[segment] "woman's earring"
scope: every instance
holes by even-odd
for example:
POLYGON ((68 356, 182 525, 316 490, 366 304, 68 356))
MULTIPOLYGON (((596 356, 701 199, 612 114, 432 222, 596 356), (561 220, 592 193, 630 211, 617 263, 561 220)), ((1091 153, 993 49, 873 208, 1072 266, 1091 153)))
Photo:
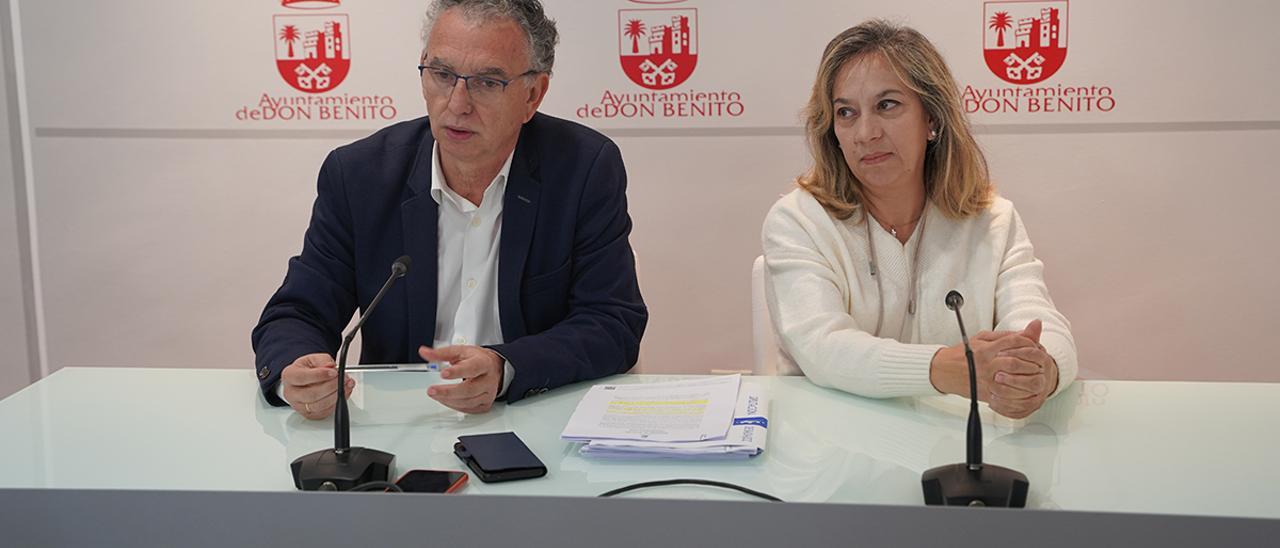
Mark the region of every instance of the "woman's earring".
POLYGON ((927 140, 929 141, 933 141, 937 139, 938 135, 938 133, 936 129, 930 129, 929 135, 927 140))

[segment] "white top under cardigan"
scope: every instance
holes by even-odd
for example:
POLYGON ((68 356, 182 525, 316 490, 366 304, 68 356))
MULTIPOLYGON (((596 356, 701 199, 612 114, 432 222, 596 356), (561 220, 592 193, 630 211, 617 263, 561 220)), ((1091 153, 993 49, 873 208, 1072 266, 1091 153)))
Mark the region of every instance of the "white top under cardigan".
POLYGON ((962 313, 970 338, 985 330, 1021 330, 1034 319, 1043 320, 1041 343, 1059 367, 1058 393, 1073 381, 1078 370, 1075 346, 1067 319, 1055 309, 1043 279, 1043 263, 1035 258, 1030 240, 1012 203, 998 196, 988 210, 964 220, 949 219, 931 203, 927 207, 923 232, 918 226, 905 246, 875 222, 871 223, 884 295, 884 317, 879 338, 873 335, 881 299, 869 263, 870 250, 860 210, 843 222, 830 214, 807 192, 799 188, 777 200, 765 219, 762 236, 767 276, 766 299, 782 348, 814 383, 869 397, 937 395, 929 379, 930 361, 939 349, 962 342, 954 313, 944 305, 945 294, 955 288, 966 298, 962 313), (916 315, 907 315, 911 261, 916 247, 921 244, 916 315))

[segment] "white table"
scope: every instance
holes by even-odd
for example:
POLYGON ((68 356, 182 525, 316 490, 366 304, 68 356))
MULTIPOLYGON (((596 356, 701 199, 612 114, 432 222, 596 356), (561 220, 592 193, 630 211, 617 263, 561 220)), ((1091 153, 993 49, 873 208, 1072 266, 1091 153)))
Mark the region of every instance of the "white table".
MULTIPOLYGON (((426 397, 425 388, 439 378, 433 373, 363 373, 353 409, 352 444, 395 453, 398 471, 413 468, 466 469, 451 453, 458 435, 515 430, 548 467, 547 478, 487 485, 473 478, 463 494, 589 497, 633 482, 680 477, 713 479, 740 484, 795 502, 922 505, 920 474, 929 467, 963 461, 966 401, 945 397, 872 400, 818 387, 802 377, 744 377, 744 382, 763 383, 772 394, 767 451, 759 458, 733 462, 603 461, 584 458, 557 437, 588 384, 562 388, 474 417, 453 412, 426 397)), ((1280 384, 1091 381, 1078 383, 1028 419, 1015 421, 984 412, 986 461, 1023 471, 1031 482, 1028 508, 1280 519, 1280 433, 1280 384)), ((308 421, 285 409, 264 404, 251 370, 66 368, 0 402, 0 439, 6 440, 0 470, 0 489, 29 488, 253 491, 293 491, 288 465, 297 456, 333 445, 331 421, 308 421)), ((642 497, 742 499, 742 495, 699 487, 668 487, 635 494, 642 497)), ((616 383, 668 381, 670 376, 622 375, 607 380, 616 383)))

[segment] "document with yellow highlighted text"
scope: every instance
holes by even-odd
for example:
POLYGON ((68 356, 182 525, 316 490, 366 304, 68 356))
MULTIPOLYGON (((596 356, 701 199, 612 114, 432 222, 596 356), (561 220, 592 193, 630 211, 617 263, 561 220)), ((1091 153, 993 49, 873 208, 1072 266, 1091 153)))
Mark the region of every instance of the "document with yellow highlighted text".
POLYGON ((637 440, 593 440, 581 446, 579 454, 589 457, 623 459, 691 459, 706 460, 722 458, 728 459, 756 457, 764 452, 767 437, 769 396, 762 386, 749 382, 742 382, 732 423, 725 438, 688 442, 668 442, 637 440))
POLYGON ((588 442, 594 440, 630 440, 668 442, 693 442, 725 438, 733 419, 741 381, 741 375, 724 376, 683 381, 636 384, 609 384, 593 386, 582 399, 562 433, 561 438, 568 441, 588 442))

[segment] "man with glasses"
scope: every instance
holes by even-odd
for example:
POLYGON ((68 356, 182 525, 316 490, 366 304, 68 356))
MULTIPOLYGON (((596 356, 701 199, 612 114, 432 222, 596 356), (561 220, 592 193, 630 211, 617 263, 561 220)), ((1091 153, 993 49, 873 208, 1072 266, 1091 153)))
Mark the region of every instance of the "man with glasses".
MULTIPOLYGON (((581 125, 536 113, 549 85, 558 33, 537 0, 434 0, 423 29, 424 48, 418 67, 428 117, 395 125, 330 153, 320 171, 317 197, 301 254, 291 259, 284 282, 267 305, 253 334, 257 371, 265 398, 274 405, 289 405, 309 419, 331 415, 339 385, 333 360, 342 330, 357 309, 364 309, 389 275, 389 265, 402 254, 413 257, 413 270, 390 291, 362 329, 361 363, 447 362, 440 377, 464 382, 431 386, 427 395, 452 409, 469 413, 487 412, 498 397, 512 402, 558 386, 627 371, 635 364, 647 314, 637 283, 625 194, 626 175, 618 148, 609 139, 581 125)), ((345 378, 348 394, 355 383, 345 378)))

